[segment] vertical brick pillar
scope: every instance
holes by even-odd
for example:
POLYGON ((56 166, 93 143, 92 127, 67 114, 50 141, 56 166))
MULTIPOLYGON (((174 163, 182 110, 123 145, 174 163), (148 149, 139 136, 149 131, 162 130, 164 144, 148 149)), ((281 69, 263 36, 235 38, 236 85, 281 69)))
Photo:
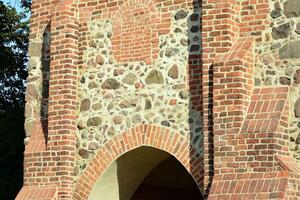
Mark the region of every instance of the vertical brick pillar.
POLYGON ((75 161, 76 139, 76 106, 77 78, 78 68, 77 64, 78 60, 78 23, 76 17, 76 10, 71 6, 69 0, 61 3, 54 9, 52 14, 51 29, 52 34, 51 55, 50 77, 49 88, 49 113, 48 124, 49 128, 48 137, 48 147, 55 161, 55 167, 53 167, 53 180, 57 182, 59 188, 58 193, 58 199, 72 199, 73 181, 74 176, 73 173, 75 161))
POLYGON ((213 173, 215 173, 216 159, 214 146, 220 145, 214 141, 214 134, 219 130, 215 130, 214 124, 219 123, 218 121, 214 122, 213 115, 219 105, 214 103, 215 91, 220 88, 214 83, 217 78, 213 73, 214 69, 213 64, 217 56, 228 52, 239 35, 239 26, 240 2, 233 0, 226 0, 222 1, 216 0, 204 0, 202 3, 202 54, 203 92, 204 130, 204 144, 205 152, 204 150, 205 169, 206 173, 208 172, 211 176, 205 176, 211 178, 213 173))

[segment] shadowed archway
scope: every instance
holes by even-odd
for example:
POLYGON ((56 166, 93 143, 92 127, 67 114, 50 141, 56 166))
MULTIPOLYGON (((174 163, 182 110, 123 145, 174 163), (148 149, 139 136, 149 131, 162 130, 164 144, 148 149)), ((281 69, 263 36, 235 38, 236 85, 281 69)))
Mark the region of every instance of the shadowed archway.
POLYGON ((182 200, 186 199, 193 200, 199 200, 203 199, 200 191, 196 183, 190 174, 178 160, 167 152, 151 147, 143 146, 132 150, 124 154, 115 160, 104 172, 98 179, 95 184, 89 197, 90 200, 95 200, 99 199, 104 200, 147 200, 154 199, 158 200, 163 199, 182 200))

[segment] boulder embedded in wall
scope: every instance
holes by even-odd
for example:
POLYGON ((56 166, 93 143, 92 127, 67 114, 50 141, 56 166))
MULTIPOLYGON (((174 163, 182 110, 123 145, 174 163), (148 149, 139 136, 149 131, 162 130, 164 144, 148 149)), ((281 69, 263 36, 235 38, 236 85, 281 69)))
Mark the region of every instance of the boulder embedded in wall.
POLYGON ((175 63, 175 65, 173 65, 170 69, 168 73, 168 77, 169 76, 174 79, 177 79, 178 77, 178 67, 175 63))
POLYGON ((99 117, 94 117, 87 120, 87 126, 91 127, 92 126, 96 126, 101 125, 102 121, 103 120, 99 117))
POLYGON ((293 41, 286 44, 282 47, 279 50, 279 55, 280 59, 293 59, 300 58, 300 40, 296 41, 293 41))
POLYGON ((300 98, 298 98, 294 106, 294 111, 295 117, 299 118, 300 116, 300 98))
POLYGON ((88 150, 84 149, 79 149, 79 152, 78 153, 82 158, 87 159, 89 157, 89 153, 88 150))
POLYGON ((28 52, 31 57, 35 56, 40 57, 42 56, 42 46, 43 46, 42 42, 30 42, 28 50, 28 52))
POLYGON ((273 19, 277 18, 281 16, 281 11, 279 10, 273 10, 270 14, 273 19))
POLYGON ((119 89, 121 87, 120 83, 116 80, 112 78, 110 78, 106 80, 102 83, 101 88, 104 89, 112 90, 119 89))
POLYGON ((300 69, 297 69, 295 72, 294 77, 294 81, 296 84, 300 84, 300 69))
POLYGON ((155 69, 153 69, 148 75, 145 80, 146 83, 149 84, 162 84, 164 83, 164 79, 163 74, 159 71, 155 69))
POLYGON ((126 84, 133 85, 137 80, 137 78, 135 74, 131 73, 130 73, 126 75, 125 78, 121 81, 126 84))
POLYGON ((291 84, 291 80, 287 77, 280 77, 279 80, 280 84, 285 85, 290 85, 291 84))
POLYGON ((298 34, 300 34, 300 22, 298 23, 297 23, 295 32, 298 34))
POLYGON ((84 99, 81 101, 80 110, 81 112, 86 111, 88 111, 90 109, 91 103, 90 99, 86 99, 88 98, 84 99))
POLYGON ((96 63, 100 65, 103 65, 105 60, 104 59, 102 55, 97 55, 96 58, 96 63))
POLYGON ((284 11, 285 15, 289 18, 294 17, 299 17, 300 15, 300 1, 298 0, 289 0, 285 3, 284 7, 284 11))
POLYGON ((178 11, 175 15, 175 20, 180 20, 186 18, 188 13, 186 11, 182 10, 178 11))
POLYGON ((275 39, 283 39, 288 37, 291 29, 290 24, 291 23, 286 23, 284 24, 283 24, 277 27, 272 28, 272 37, 275 39))
POLYGON ((93 142, 89 144, 88 149, 92 151, 98 149, 99 147, 99 145, 95 142, 93 142))

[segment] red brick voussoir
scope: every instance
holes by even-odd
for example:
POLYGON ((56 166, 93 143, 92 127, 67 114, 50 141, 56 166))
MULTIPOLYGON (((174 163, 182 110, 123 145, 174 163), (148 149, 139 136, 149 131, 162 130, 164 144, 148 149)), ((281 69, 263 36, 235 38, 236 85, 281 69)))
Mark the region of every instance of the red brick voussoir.
POLYGON ((176 158, 186 169, 192 176, 200 188, 203 188, 203 178, 204 174, 203 167, 203 157, 198 154, 186 139, 185 139, 178 133, 171 133, 169 129, 154 125, 139 125, 121 134, 118 134, 108 141, 105 144, 98 152, 96 156, 90 162, 87 168, 80 177, 75 190, 73 199, 79 200, 80 199, 87 199, 93 187, 97 180, 105 170, 107 167, 119 157, 125 153, 142 146, 150 146, 167 152, 176 158))

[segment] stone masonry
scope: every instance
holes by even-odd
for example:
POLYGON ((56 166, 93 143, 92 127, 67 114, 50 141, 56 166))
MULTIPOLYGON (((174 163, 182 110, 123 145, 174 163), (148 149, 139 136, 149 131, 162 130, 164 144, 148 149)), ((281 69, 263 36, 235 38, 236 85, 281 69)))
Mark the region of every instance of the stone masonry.
POLYGON ((167 152, 181 162, 197 183, 204 199, 300 199, 300 0, 109 0, 33 0, 31 21, 29 74, 27 87, 25 116, 26 146, 24 164, 24 185, 16 200, 39 199, 88 199, 97 180, 112 162, 125 153, 141 146, 151 146, 167 152))

